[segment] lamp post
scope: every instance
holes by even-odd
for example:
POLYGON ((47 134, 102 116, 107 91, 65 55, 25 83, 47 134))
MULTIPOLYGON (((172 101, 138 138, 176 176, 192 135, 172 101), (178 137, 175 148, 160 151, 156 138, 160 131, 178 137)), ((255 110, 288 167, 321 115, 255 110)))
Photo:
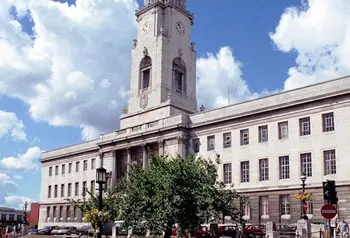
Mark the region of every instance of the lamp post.
MULTIPOLYGON (((303 208, 303 212, 301 218, 301 219, 308 220, 308 218, 306 214, 306 209, 305 205, 306 201, 304 197, 303 196, 302 204, 303 208)), ((305 185, 306 185, 305 183, 307 179, 307 175, 306 177, 305 173, 303 173, 300 178, 300 179, 302 182, 302 191, 304 196, 305 190, 305 185)))
POLYGON ((24 223, 23 224, 27 225, 27 208, 28 204, 27 201, 25 201, 24 206, 24 223))
MULTIPOLYGON (((98 191, 99 189, 98 202, 98 210, 101 211, 102 211, 102 198, 103 186, 106 182, 106 169, 101 166, 101 167, 96 169, 96 184, 97 182, 99 186, 98 191)), ((101 238, 102 236, 102 230, 103 226, 102 221, 100 221, 98 222, 99 230, 98 237, 96 238, 101 238)))

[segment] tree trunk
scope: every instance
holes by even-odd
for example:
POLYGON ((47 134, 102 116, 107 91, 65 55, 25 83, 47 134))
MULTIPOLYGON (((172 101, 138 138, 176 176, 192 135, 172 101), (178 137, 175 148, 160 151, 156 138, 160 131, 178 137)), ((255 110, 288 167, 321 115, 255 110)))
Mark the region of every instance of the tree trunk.
POLYGON ((165 231, 164 238, 170 238, 171 237, 172 229, 170 228, 171 229, 167 228, 165 231))

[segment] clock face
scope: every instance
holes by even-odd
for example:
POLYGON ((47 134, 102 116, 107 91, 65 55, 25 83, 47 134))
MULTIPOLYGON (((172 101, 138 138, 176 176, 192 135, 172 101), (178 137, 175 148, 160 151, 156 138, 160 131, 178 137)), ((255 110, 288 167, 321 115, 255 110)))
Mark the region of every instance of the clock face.
POLYGON ((184 23, 180 22, 182 21, 177 21, 175 26, 178 33, 182 35, 184 35, 186 33, 186 29, 184 23))
POLYGON ((143 32, 146 33, 150 31, 152 27, 151 21, 147 20, 143 23, 142 28, 143 32))

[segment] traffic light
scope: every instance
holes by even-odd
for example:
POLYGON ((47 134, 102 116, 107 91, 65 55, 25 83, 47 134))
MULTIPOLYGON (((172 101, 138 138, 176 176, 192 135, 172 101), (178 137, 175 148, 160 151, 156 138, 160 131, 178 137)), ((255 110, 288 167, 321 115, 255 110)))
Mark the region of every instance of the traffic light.
POLYGON ((337 204, 338 201, 336 189, 335 182, 334 180, 328 180, 324 182, 323 183, 323 190, 324 200, 325 200, 329 203, 333 204, 337 204))

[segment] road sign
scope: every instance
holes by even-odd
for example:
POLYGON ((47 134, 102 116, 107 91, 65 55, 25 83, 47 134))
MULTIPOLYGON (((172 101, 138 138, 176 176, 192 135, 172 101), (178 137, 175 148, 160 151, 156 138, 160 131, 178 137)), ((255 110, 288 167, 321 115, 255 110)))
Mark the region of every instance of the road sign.
POLYGON ((331 204, 326 204, 322 206, 321 210, 321 214, 324 218, 329 219, 331 219, 335 217, 337 213, 336 207, 331 204))

